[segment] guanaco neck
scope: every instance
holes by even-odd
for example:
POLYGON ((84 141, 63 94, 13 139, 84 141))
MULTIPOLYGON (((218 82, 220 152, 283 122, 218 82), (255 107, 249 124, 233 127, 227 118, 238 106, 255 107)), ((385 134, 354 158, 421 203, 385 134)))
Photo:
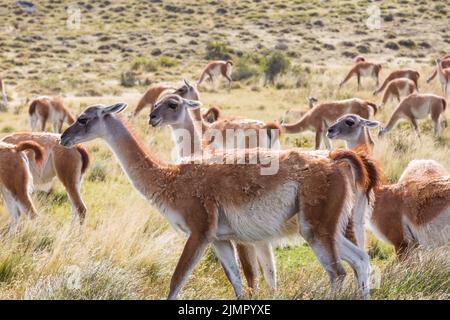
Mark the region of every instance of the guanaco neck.
POLYGON ((386 126, 383 130, 385 133, 393 129, 400 117, 400 115, 401 111, 397 110, 395 110, 388 122, 386 126))
POLYGON ((189 156, 194 156, 201 155, 201 137, 198 132, 199 128, 196 127, 195 122, 188 112, 185 112, 185 117, 181 123, 175 124, 170 125, 172 129, 172 135, 176 145, 178 152, 179 157, 182 158, 189 156), (187 131, 189 133, 189 137, 184 137, 184 133, 187 131), (186 150, 190 150, 190 154, 186 154, 186 150))
POLYGON ((436 62, 437 66, 437 70, 438 74, 441 79, 446 80, 446 76, 444 72, 441 64, 443 63, 441 61, 440 63, 436 62))
POLYGON ((143 147, 139 141, 130 131, 122 121, 115 116, 111 115, 104 118, 107 133, 104 139, 110 147, 117 158, 123 170, 135 188, 145 197, 150 200, 157 200, 156 197, 163 192, 163 188, 167 184, 172 166, 162 166, 156 161, 152 157, 143 147))
POLYGON ((354 140, 346 140, 347 148, 350 149, 358 149, 362 148, 369 152, 370 153, 374 143, 367 128, 361 128, 360 133, 354 140))
POLYGON ((298 122, 291 124, 283 124, 282 127, 285 131, 287 133, 296 133, 301 132, 307 129, 309 125, 310 115, 310 114, 308 111, 298 122))

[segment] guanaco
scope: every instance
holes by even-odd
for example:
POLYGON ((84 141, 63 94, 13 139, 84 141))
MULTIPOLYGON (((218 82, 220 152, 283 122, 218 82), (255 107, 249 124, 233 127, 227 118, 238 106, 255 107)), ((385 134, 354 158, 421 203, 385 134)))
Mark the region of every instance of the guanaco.
POLYGON ((417 120, 426 118, 429 114, 431 116, 434 133, 436 137, 440 135, 440 124, 439 119, 446 109, 446 100, 442 97, 431 94, 425 94, 413 93, 402 100, 392 114, 385 128, 382 128, 379 132, 379 136, 381 137, 394 128, 397 122, 401 119, 405 119, 409 121, 419 137, 420 135, 417 120))
POLYGON ((400 69, 402 70, 397 70, 390 73, 388 77, 386 78, 381 86, 375 90, 374 89, 373 95, 375 96, 379 93, 383 91, 385 88, 392 80, 400 78, 406 78, 410 79, 414 82, 416 90, 418 90, 418 80, 420 77, 420 73, 415 70, 409 69, 400 69))
POLYGON ((402 98, 407 96, 417 91, 416 84, 414 81, 408 78, 397 78, 390 81, 387 86, 382 99, 382 102, 379 107, 381 110, 387 102, 395 97, 400 102, 402 98))
POLYGON ((376 82, 377 87, 379 83, 379 74, 382 67, 381 64, 377 64, 368 62, 364 60, 365 61, 360 61, 355 64, 346 76, 343 81, 339 84, 339 89, 349 80, 354 76, 358 77, 357 78, 358 90, 360 90, 361 84, 361 77, 368 77, 373 78, 376 82))
POLYGON ((326 137, 327 129, 331 125, 340 117, 346 114, 351 113, 357 114, 366 119, 370 118, 370 109, 372 109, 374 116, 377 111, 377 107, 374 103, 356 98, 352 99, 323 103, 310 110, 297 122, 293 124, 282 124, 281 126, 285 133, 298 133, 307 130, 311 130, 316 132, 315 141, 315 149, 319 149, 323 139, 328 150, 331 150, 332 146, 330 140, 326 137))
POLYGON ((188 99, 195 100, 199 100, 199 94, 197 90, 187 79, 183 78, 183 84, 177 88, 166 84, 160 84, 154 85, 149 87, 140 99, 136 108, 132 115, 133 118, 138 115, 146 106, 150 105, 152 111, 153 111, 155 103, 165 95, 170 94, 177 94, 188 99))
POLYGON ((74 117, 70 110, 65 107, 62 98, 57 96, 53 97, 41 96, 31 101, 29 108, 29 114, 31 122, 31 127, 32 131, 35 131, 38 121, 42 122, 41 123, 41 131, 45 131, 46 125, 47 120, 50 120, 52 124, 53 132, 60 133, 62 130, 63 123, 66 122, 70 125, 74 122, 74 117))
POLYGON ((12 235, 16 230, 19 221, 20 213, 26 214, 30 219, 34 219, 38 215, 30 197, 30 193, 33 185, 27 158, 23 151, 30 150, 33 152, 33 158, 38 165, 42 161, 44 154, 44 150, 40 145, 33 141, 24 141, 16 145, 6 143, 0 141, 0 190, 11 217, 9 229, 9 234, 12 235))
MULTIPOLYGON (((443 69, 450 68, 450 54, 447 54, 441 58, 441 65, 443 69)), ((435 78, 438 73, 438 68, 436 67, 432 74, 430 76, 427 80, 427 83, 429 83, 435 78)))
POLYGON ((56 176, 62 183, 66 190, 72 205, 72 221, 73 223, 78 215, 80 224, 84 224, 87 209, 82 198, 80 189, 83 176, 89 167, 90 157, 86 149, 82 145, 77 145, 70 148, 64 148, 59 143, 60 135, 58 134, 44 132, 34 133, 23 132, 9 135, 3 138, 2 141, 12 144, 17 145, 25 141, 32 141, 40 145, 45 151, 45 155, 42 160, 37 163, 34 158, 28 155, 28 161, 34 184, 36 189, 46 192, 50 191, 52 186, 52 182, 56 176))
POLYGON ((220 60, 210 61, 204 69, 196 86, 200 86, 203 81, 207 78, 211 81, 211 84, 214 90, 215 88, 215 80, 220 76, 224 77, 228 82, 228 91, 231 91, 232 79, 231 77, 232 73, 233 61, 231 60, 224 61, 220 60))
POLYGON ((448 94, 449 91, 450 93, 450 68, 448 68, 444 69, 443 67, 440 59, 436 59, 437 70, 439 77, 439 81, 440 81, 444 97, 446 98, 448 94))
POLYGON ((370 227, 377 237, 393 245, 399 258, 403 259, 411 249, 419 245, 426 247, 434 247, 448 244, 450 240, 450 176, 444 167, 432 160, 415 160, 410 162, 399 180, 396 184, 382 186, 375 194, 375 202, 373 213, 369 215, 370 227))

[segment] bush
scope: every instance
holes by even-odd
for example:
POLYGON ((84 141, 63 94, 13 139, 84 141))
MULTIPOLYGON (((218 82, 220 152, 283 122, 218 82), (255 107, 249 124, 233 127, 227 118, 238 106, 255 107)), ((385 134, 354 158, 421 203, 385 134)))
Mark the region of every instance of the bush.
POLYGON ((263 68, 265 76, 265 83, 270 82, 269 83, 273 84, 276 77, 280 75, 284 74, 289 70, 291 63, 289 59, 285 53, 279 51, 275 51, 268 56, 263 62, 263 68))
POLYGON ((178 63, 179 62, 175 59, 167 56, 161 56, 158 60, 158 64, 163 67, 172 67, 177 65, 178 63))
POLYGON ((261 76, 261 70, 260 65, 263 57, 257 55, 251 54, 245 54, 237 60, 233 69, 233 80, 237 81, 249 79, 255 77, 261 76))
POLYGON ((137 71, 142 69, 147 72, 152 72, 157 71, 157 65, 155 62, 155 61, 148 59, 144 57, 136 57, 132 62, 132 70, 137 71))
POLYGON ((231 59, 231 50, 224 42, 216 41, 211 41, 207 43, 206 51, 206 55, 205 58, 211 60, 227 60, 231 59))
POLYGON ((137 82, 137 78, 135 73, 131 71, 126 71, 121 74, 121 85, 125 87, 131 87, 135 86, 136 82, 137 82))

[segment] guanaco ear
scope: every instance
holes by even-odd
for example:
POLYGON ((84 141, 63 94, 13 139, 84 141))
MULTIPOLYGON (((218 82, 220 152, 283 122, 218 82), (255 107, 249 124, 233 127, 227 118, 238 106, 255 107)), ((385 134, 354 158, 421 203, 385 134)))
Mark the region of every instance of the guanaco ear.
POLYGON ((369 128, 376 128, 380 126, 380 122, 376 121, 366 120, 364 120, 363 125, 369 128))
POLYGON ((116 113, 120 113, 121 112, 128 106, 127 103, 126 103, 120 102, 122 103, 117 103, 110 106, 106 107, 102 109, 102 114, 116 113))
POLYGON ((183 99, 183 101, 186 107, 189 108, 194 109, 198 108, 202 106, 202 103, 198 101, 193 100, 183 99))
POLYGON ((192 87, 192 86, 189 81, 185 78, 183 78, 183 82, 187 85, 185 86, 191 87, 192 87))

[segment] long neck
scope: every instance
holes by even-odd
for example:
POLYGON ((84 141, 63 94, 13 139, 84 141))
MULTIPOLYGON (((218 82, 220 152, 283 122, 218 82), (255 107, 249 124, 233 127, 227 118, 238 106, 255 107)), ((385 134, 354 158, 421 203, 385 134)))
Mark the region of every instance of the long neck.
POLYGON ((109 116, 105 118, 107 134, 104 138, 114 153, 127 176, 136 189, 145 197, 153 201, 157 195, 162 192, 170 170, 170 167, 161 166, 159 163, 152 159, 151 155, 144 150, 140 142, 129 130, 122 121, 114 116, 109 116))
POLYGON ((310 117, 309 113, 307 113, 297 122, 293 124, 286 124, 282 125, 282 126, 286 133, 297 133, 306 130, 307 125, 310 117))
POLYGON ((350 140, 346 140, 347 146, 350 149, 363 148, 370 152, 373 145, 373 141, 371 138, 367 128, 361 128, 360 132, 356 137, 355 139, 350 140))
POLYGON ((393 129, 400 117, 400 115, 401 111, 397 108, 397 110, 393 113, 384 130, 386 132, 387 132, 393 129))
POLYGON ((443 69, 440 61, 439 64, 437 61, 436 63, 437 67, 437 71, 440 77, 444 77, 444 74, 443 69))
POLYGON ((186 112, 185 117, 182 123, 176 124, 171 125, 172 131, 172 135, 178 152, 178 156, 181 158, 196 156, 201 154, 201 139, 197 130, 194 122, 188 112, 186 112))

